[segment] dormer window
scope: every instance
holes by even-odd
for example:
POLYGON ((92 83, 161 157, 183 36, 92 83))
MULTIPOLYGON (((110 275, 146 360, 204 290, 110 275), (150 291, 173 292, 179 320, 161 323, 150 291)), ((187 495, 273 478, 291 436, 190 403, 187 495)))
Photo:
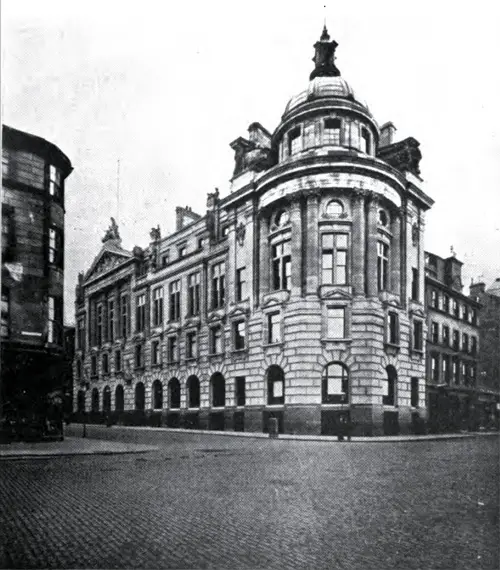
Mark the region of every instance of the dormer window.
POLYGON ((361 131, 361 151, 367 154, 371 154, 371 139, 370 134, 366 128, 362 128, 361 131))
POLYGON ((324 126, 324 135, 323 140, 324 144, 340 146, 340 135, 341 123, 340 119, 333 118, 325 119, 324 126))
POLYGON ((301 131, 300 127, 296 127, 289 132, 288 139, 289 155, 293 155, 301 150, 301 131))

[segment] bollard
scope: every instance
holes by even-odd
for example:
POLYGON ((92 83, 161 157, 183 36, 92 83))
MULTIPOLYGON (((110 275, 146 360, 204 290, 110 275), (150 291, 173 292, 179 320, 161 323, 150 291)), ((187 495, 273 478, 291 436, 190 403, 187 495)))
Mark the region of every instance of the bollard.
POLYGON ((269 437, 272 438, 278 438, 278 419, 276 418, 269 418, 268 423, 269 437))

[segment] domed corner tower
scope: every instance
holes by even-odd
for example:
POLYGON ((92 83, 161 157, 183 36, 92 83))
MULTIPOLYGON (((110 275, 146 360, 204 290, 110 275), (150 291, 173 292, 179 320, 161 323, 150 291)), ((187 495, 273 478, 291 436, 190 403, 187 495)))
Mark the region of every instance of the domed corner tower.
MULTIPOLYGON (((338 434, 348 424, 356 436, 417 432, 426 422, 425 382, 424 257, 424 215, 434 202, 421 190, 419 142, 412 138, 393 143, 394 127, 391 122, 380 128, 366 105, 341 75, 335 63, 336 42, 331 40, 326 27, 315 47, 314 66, 307 88, 289 100, 279 125, 266 143, 266 165, 252 180, 258 219, 254 244, 257 291, 253 317, 263 324, 264 394, 268 414, 277 416, 284 432, 338 434), (275 381, 279 398, 273 398, 275 381), (277 343, 272 335, 278 325, 277 343)), ((242 143, 234 142, 237 157, 242 143)))

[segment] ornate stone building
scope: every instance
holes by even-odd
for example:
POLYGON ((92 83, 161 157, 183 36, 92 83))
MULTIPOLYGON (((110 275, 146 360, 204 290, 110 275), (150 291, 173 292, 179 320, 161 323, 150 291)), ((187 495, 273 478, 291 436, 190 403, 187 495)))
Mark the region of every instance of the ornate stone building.
POLYGON ((355 434, 407 433, 419 429, 426 418, 424 275, 424 218, 433 201, 422 190, 419 143, 413 137, 395 143, 392 122, 379 127, 369 109, 341 76, 334 57, 336 46, 325 28, 315 47, 314 66, 307 88, 289 100, 279 125, 272 134, 258 123, 250 124, 248 137, 234 140, 235 166, 229 193, 222 198, 217 191, 208 195, 206 215, 199 216, 187 208, 177 208, 177 230, 166 238, 154 227, 147 249, 123 250, 114 222, 105 237, 102 250, 78 284, 76 308, 75 409, 91 411, 96 421, 106 412, 119 421, 231 430, 266 431, 269 417, 276 417, 282 432, 335 434, 350 419, 355 434))

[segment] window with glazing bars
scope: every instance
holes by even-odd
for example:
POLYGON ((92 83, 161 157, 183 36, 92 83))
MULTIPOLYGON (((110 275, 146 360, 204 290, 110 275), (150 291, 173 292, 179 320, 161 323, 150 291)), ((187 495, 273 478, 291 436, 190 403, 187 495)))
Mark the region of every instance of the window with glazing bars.
POLYGON ((348 243, 348 235, 344 233, 325 233, 321 235, 322 249, 322 284, 329 284, 342 285, 347 283, 348 243))
POLYGON ((170 305, 169 310, 169 317, 170 321, 176 321, 180 319, 180 282, 181 281, 177 280, 170 283, 169 288, 170 305))
POLYGON ((324 124, 323 143, 337 146, 340 145, 340 137, 341 123, 340 119, 334 118, 328 118, 330 119, 325 119, 324 124))
POLYGON ((145 325, 145 320, 146 298, 145 293, 137 295, 136 300, 136 331, 140 332, 144 331, 145 325))
POLYGON ((225 303, 225 267, 223 262, 215 264, 212 268, 212 308, 215 309, 223 307, 225 303))
POLYGON ((272 258, 273 280, 273 290, 291 290, 291 244, 290 239, 279 243, 272 246, 272 258))
POLYGON ((377 282, 379 291, 383 291, 388 289, 389 279, 389 247, 386 243, 378 241, 377 246, 377 282))
POLYGON ((164 305, 163 302, 163 287, 158 287, 153 290, 153 326, 159 326, 162 324, 163 320, 164 305))
POLYGON ((200 272, 192 273, 188 278, 188 312, 190 316, 194 316, 199 314, 200 310, 200 272))

